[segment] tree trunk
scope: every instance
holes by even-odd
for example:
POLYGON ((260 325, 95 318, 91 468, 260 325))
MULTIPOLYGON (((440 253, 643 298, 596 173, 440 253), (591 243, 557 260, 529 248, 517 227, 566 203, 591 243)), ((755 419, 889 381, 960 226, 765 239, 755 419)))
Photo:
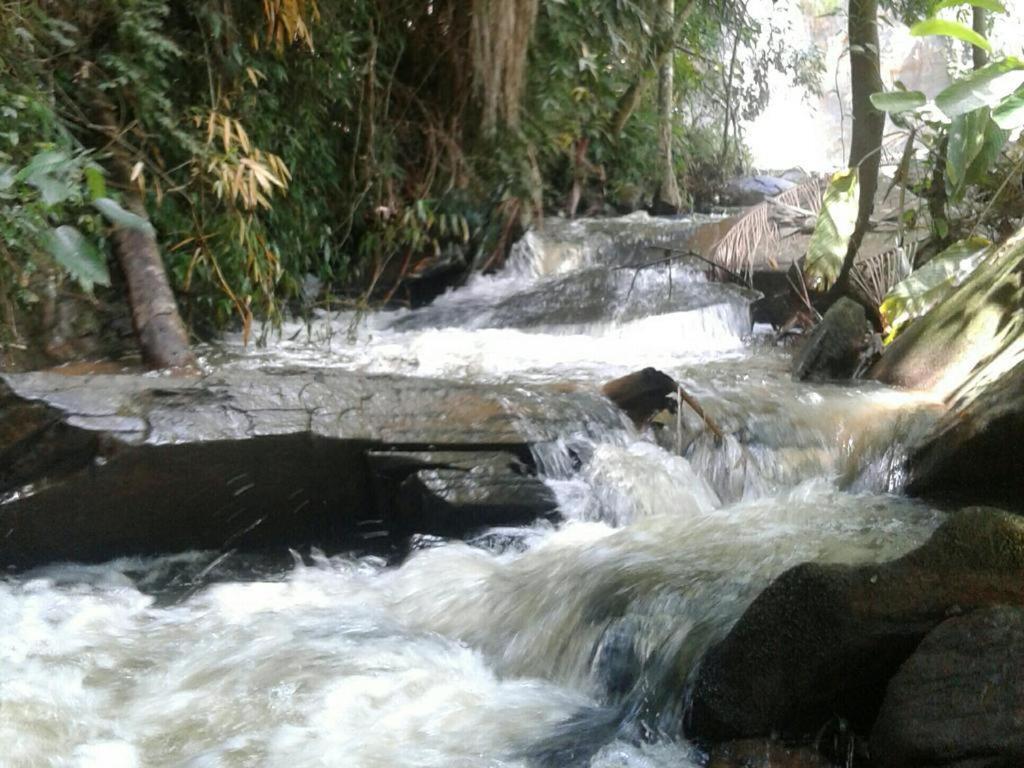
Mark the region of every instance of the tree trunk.
POLYGON ((849 166, 859 168, 859 205, 857 221, 840 274, 836 283, 834 296, 848 293, 849 276, 872 213, 877 189, 881 146, 886 115, 873 107, 869 97, 872 93, 884 90, 881 80, 879 60, 879 38, 877 22, 878 0, 850 0, 848 29, 851 66, 852 116, 852 132, 849 166))
MULTIPOLYGON (((154 231, 149 229, 119 227, 114 234, 115 247, 127 284, 134 328, 144 361, 153 368, 182 368, 194 366, 196 361, 189 346, 189 339, 169 283, 154 231)), ((130 210, 141 217, 146 218, 145 208, 139 195, 129 194, 126 201, 130 210)))
POLYGON ((142 196, 137 192, 130 181, 132 174, 132 158, 120 140, 121 133, 115 107, 109 103, 101 106, 101 124, 111 143, 113 175, 125 188, 125 207, 145 221, 146 226, 131 227, 116 225, 113 237, 115 250, 127 284, 134 329, 144 362, 152 368, 186 368, 195 366, 196 362, 190 347, 188 334, 179 313, 156 238, 156 234, 149 222, 142 196))
MULTIPOLYGON (((986 36, 987 26, 986 11, 984 8, 973 6, 972 24, 973 30, 983 37, 986 36)), ((975 70, 982 68, 988 63, 988 56, 987 51, 977 46, 972 46, 973 62, 973 66, 975 70)))
POLYGON ((641 72, 631 83, 619 99, 611 121, 610 132, 613 139, 618 140, 627 122, 641 101, 649 79, 641 72))
POLYGON ((682 206, 682 200, 674 169, 672 146, 673 142, 674 74, 674 0, 660 0, 661 30, 666 39, 662 42, 658 57, 658 111, 659 115, 658 148, 658 190, 654 200, 656 212, 678 212, 682 206))

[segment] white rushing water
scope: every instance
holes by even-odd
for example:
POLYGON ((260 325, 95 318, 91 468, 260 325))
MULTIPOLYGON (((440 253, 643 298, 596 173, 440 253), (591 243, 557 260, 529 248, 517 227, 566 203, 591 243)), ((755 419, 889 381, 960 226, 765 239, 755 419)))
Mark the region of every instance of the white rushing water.
POLYGON ((634 221, 563 225, 523 245, 505 274, 480 278, 422 311, 374 315, 350 338, 351 317, 324 317, 306 334, 217 363, 227 366, 332 365, 358 370, 513 383, 529 390, 551 382, 583 388, 650 364, 679 379, 732 436, 720 447, 688 416, 683 457, 663 448, 681 442, 672 425, 657 439, 625 428, 602 435, 568 434, 536 456, 560 502, 564 523, 489 532, 470 542, 425 539, 402 564, 307 552, 274 558, 199 553, 89 565, 59 564, 0 580, 0 767, 73 766, 81 768, 303 766, 592 766, 596 768, 694 768, 704 759, 680 734, 686 677, 700 655, 773 577, 800 561, 859 562, 893 558, 921 542, 939 522, 938 512, 899 496, 901 446, 929 417, 927 402, 877 386, 799 385, 788 380, 787 353, 747 331, 746 298, 711 286, 693 266, 627 271, 646 241, 673 242, 688 225, 634 221))

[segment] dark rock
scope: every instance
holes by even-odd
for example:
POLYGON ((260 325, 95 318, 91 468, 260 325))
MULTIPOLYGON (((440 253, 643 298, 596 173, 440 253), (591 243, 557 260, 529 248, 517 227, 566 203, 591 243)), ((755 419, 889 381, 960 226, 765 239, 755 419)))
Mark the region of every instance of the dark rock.
POLYGON ((707 768, 832 768, 833 764, 816 751, 808 747, 788 746, 783 743, 767 739, 749 739, 727 742, 716 745, 710 752, 707 768))
POLYGON ((830 308, 799 350, 794 361, 793 375, 795 380, 825 381, 850 379, 857 372, 870 341, 872 330, 863 307, 853 300, 843 297, 830 308))
POLYGON ((912 323, 890 344, 880 359, 868 372, 871 377, 891 385, 928 390, 942 398, 960 398, 977 386, 992 380, 1016 362, 1024 332, 1024 229, 986 255, 982 263, 963 284, 925 315, 912 323))
POLYGON ((949 409, 910 457, 911 493, 959 503, 991 503, 1024 510, 1021 491, 1024 474, 1024 453, 1016 448, 1024 425, 1024 364, 1020 361, 1024 340, 1024 229, 990 252, 967 281, 923 317, 913 322, 889 347, 868 373, 874 378, 895 385, 926 389, 946 401, 949 409))
POLYGON ((669 375, 650 367, 607 382, 602 389, 602 393, 629 416, 638 426, 648 422, 656 414, 665 410, 675 414, 678 402, 670 395, 677 393, 679 385, 669 375))
POLYGON ((882 768, 913 768, 931 766, 993 765, 1024 766, 1024 609, 1003 606, 980 610, 961 617, 948 619, 931 632, 891 680, 871 740, 873 760, 882 768))
POLYGON ((490 466, 490 485, 477 483, 477 504, 483 504, 484 486, 508 498, 517 461, 520 465, 517 489, 532 484, 534 495, 515 508, 492 503, 486 525, 509 511, 508 523, 522 521, 525 509, 539 509, 541 493, 529 476, 532 443, 553 440, 583 422, 618 428, 622 416, 610 403, 594 394, 482 386, 386 376, 366 376, 333 370, 279 371, 224 371, 202 378, 119 375, 67 376, 49 373, 0 376, 0 566, 25 567, 58 559, 102 560, 117 556, 197 549, 283 547, 314 543, 332 548, 388 543, 408 532, 453 534, 475 530, 483 520, 470 514, 460 527, 457 504, 450 507, 441 532, 431 529, 432 520, 413 520, 394 503, 405 480, 426 467, 451 469, 475 478, 473 467, 490 466), (371 454, 390 451, 424 452, 441 450, 462 455, 461 464, 446 456, 431 463, 405 461, 406 469, 393 474, 390 488, 371 472, 371 454), (493 467, 494 454, 501 454, 506 478, 493 467), (525 421, 532 428, 528 439, 519 428, 525 421))
POLYGON ((521 525, 543 518, 557 518, 557 502, 551 490, 538 478, 484 465, 471 468, 441 468, 420 470, 406 479, 401 486, 396 509, 399 522, 397 531, 400 535, 427 530, 443 536, 461 536, 474 529, 505 525, 521 525))
POLYGON ((975 507, 952 515, 922 547, 899 559, 880 565, 858 566, 803 564, 786 572, 761 593, 724 640, 710 651, 697 671, 687 726, 691 735, 714 740, 782 734, 801 737, 815 732, 836 715, 848 720, 857 732, 866 733, 874 722, 887 682, 927 633, 952 614, 997 604, 1024 605, 1024 519, 996 510, 975 507))
POLYGON ((1008 372, 985 384, 971 397, 955 403, 938 422, 920 447, 911 455, 909 491, 914 494, 948 500, 996 504, 1019 511, 1024 509, 1024 452, 1019 445, 1024 429, 1024 363, 1020 363, 1008 372))

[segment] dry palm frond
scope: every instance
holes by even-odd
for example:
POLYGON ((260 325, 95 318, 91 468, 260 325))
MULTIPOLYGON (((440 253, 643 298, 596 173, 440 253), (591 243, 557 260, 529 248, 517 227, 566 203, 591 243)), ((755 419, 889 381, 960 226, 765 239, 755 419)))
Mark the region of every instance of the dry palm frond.
POLYGON ((880 306, 885 297, 894 286, 910 275, 912 269, 915 244, 908 247, 897 246, 883 252, 866 256, 859 254, 856 258, 850 276, 852 287, 858 291, 874 306, 880 306))
POLYGON ((748 280, 755 267, 764 264, 776 266, 773 247, 780 239, 778 218, 787 218, 779 213, 779 208, 789 215, 787 220, 791 220, 794 214, 805 218, 818 216, 826 184, 820 178, 813 178, 751 208, 736 220, 734 224, 711 249, 708 258, 728 271, 746 275, 748 280))
POLYGON ((730 272, 750 274, 755 266, 755 259, 762 244, 767 246, 776 242, 779 238, 778 228, 772 217, 767 203, 760 203, 744 213, 711 250, 708 259, 730 272))
POLYGON ((772 198, 770 202, 803 211, 807 211, 816 216, 821 210, 824 194, 827 188, 827 180, 820 177, 813 177, 807 181, 782 192, 772 198))
POLYGON ((482 103, 483 110, 482 121, 485 132, 491 132, 497 127, 499 119, 512 126, 516 125, 519 116, 520 100, 525 81, 527 53, 538 8, 538 0, 472 0, 471 41, 470 51, 473 64, 474 83, 482 103))

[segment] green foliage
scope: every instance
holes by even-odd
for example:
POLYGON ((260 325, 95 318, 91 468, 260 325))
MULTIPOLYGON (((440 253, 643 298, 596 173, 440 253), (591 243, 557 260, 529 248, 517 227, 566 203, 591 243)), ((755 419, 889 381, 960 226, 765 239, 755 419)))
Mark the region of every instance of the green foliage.
POLYGON ((914 36, 948 36, 977 46, 989 52, 993 51, 991 45, 985 38, 970 27, 955 21, 933 17, 920 22, 912 26, 910 32, 914 36))
POLYGON ((880 313, 889 332, 886 343, 890 342, 907 323, 923 315, 965 281, 981 263, 991 243, 987 239, 974 237, 955 243, 895 286, 881 302, 880 313))
POLYGON ((838 277, 848 250, 850 239, 854 232, 858 213, 859 193, 858 169, 852 168, 835 173, 829 182, 808 249, 804 271, 810 285, 820 290, 828 288, 838 277))
POLYGON ((787 30, 752 17, 741 2, 700 5, 664 41, 656 34, 658 6, 653 0, 542 0, 530 50, 521 124, 484 136, 474 89, 470 21, 462 0, 426 3, 344 0, 332 3, 280 0, 231 0, 0 0, 0 257, 0 297, 31 302, 33 275, 52 272, 87 289, 108 282, 112 227, 153 227, 187 320, 200 330, 281 318, 309 273, 349 297, 391 297, 396 278, 442 253, 481 265, 495 264, 520 227, 546 211, 563 210, 571 186, 581 183, 585 207, 641 205, 653 192, 656 152, 653 70, 659 46, 673 46, 679 107, 674 139, 678 175, 696 179, 744 162, 737 128, 722 133, 726 101, 734 122, 754 116, 767 103, 767 72, 780 69, 813 90, 821 70, 820 57, 787 45, 787 30), (613 119, 634 84, 638 97, 618 127, 613 119), (727 58, 735 50, 738 71, 730 75, 727 58), (136 214, 136 197, 144 204, 148 220, 136 214))

